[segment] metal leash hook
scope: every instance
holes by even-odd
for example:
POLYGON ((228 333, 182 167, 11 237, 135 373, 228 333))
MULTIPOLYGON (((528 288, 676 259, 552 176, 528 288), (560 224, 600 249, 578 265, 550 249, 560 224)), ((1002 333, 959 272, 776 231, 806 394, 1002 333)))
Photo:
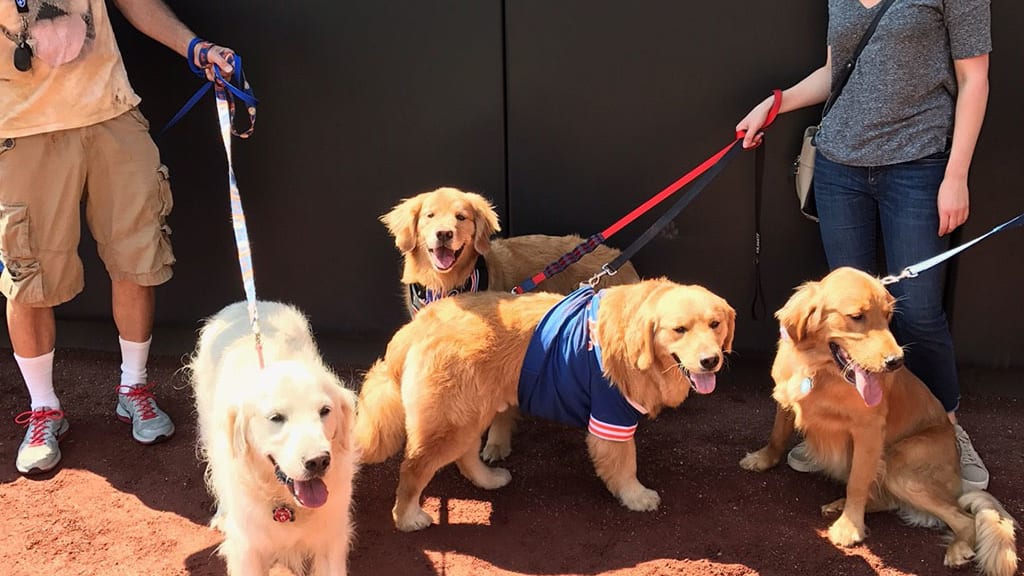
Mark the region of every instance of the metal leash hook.
POLYGON ((608 276, 610 277, 616 275, 618 271, 609 268, 609 264, 603 264, 601 270, 586 281, 580 283, 580 286, 588 286, 594 288, 603 276, 608 276))
POLYGON ((899 275, 889 275, 882 278, 880 280, 883 285, 888 285, 896 283, 904 279, 913 278, 917 277, 919 274, 913 271, 909 268, 905 268, 899 275))

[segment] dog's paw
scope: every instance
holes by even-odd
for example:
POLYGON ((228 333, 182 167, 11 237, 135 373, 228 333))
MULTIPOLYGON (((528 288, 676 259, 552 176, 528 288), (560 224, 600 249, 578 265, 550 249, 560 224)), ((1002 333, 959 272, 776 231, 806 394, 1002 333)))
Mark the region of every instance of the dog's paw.
POLYGON ((947 548, 944 560, 944 566, 951 568, 958 568, 965 565, 975 558, 975 551, 965 542, 961 540, 954 540, 947 548))
POLYGON ((411 532, 421 530, 430 526, 433 522, 432 517, 421 508, 415 507, 402 517, 394 516, 395 524, 397 529, 404 532, 411 532))
POLYGON ((831 517, 839 514, 845 509, 845 498, 841 498, 821 507, 821 514, 825 517, 831 517))
POLYGON ((488 443, 482 450, 480 455, 482 460, 488 463, 494 463, 505 459, 510 455, 512 449, 510 444, 496 444, 488 443))
POLYGON ((771 456, 766 448, 762 449, 752 453, 748 453, 739 463, 741 467, 747 470, 758 472, 763 472, 773 467, 778 464, 780 458, 771 456))
POLYGON ((490 474, 483 478, 478 479, 481 481, 475 483, 478 487, 489 490, 497 489, 505 486, 510 482, 512 477, 510 472, 506 469, 498 467, 489 468, 490 474))
POLYGON ((660 504, 660 496, 656 491, 640 486, 638 488, 627 491, 620 495, 620 500, 624 506, 633 511, 653 511, 657 509, 660 504))
POLYGON ((855 525, 846 515, 842 515, 829 527, 828 534, 830 540, 834 545, 842 547, 851 547, 863 541, 866 535, 866 530, 863 525, 859 526, 855 525))

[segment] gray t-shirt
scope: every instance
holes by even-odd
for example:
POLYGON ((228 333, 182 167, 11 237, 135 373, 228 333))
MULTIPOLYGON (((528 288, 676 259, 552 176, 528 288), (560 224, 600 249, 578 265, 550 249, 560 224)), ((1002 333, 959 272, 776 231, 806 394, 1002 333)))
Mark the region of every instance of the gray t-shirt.
MULTIPOLYGON (((832 161, 855 166, 881 166, 914 160, 945 150, 952 131, 957 86, 953 61, 991 52, 990 0, 894 0, 861 54, 847 84, 824 120, 816 138, 817 149, 832 161)), ((832 83, 836 86, 838 73, 849 59, 878 9, 878 5, 868 10, 857 0, 829 0, 829 20, 827 40, 832 56, 832 83)))

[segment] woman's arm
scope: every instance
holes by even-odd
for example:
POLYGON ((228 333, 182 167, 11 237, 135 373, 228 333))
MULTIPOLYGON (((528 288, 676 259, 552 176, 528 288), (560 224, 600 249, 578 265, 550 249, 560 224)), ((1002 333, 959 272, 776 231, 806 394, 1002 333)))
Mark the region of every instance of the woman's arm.
MULTIPOLYGON (((829 46, 825 64, 811 73, 795 85, 783 91, 781 106, 779 110, 779 114, 821 103, 827 99, 831 89, 831 50, 829 46)), ((773 97, 768 97, 752 109, 736 126, 737 131, 745 130, 746 134, 743 144, 744 148, 754 147, 761 143, 762 137, 760 130, 766 121, 773 102, 773 97)))
POLYGON ((938 193, 937 202, 939 217, 939 227, 938 232, 940 236, 950 233, 965 222, 969 214, 969 193, 967 181, 971 162, 986 110, 989 88, 988 76, 989 54, 954 61, 955 74, 958 85, 958 94, 956 102, 952 144, 944 178, 938 193))

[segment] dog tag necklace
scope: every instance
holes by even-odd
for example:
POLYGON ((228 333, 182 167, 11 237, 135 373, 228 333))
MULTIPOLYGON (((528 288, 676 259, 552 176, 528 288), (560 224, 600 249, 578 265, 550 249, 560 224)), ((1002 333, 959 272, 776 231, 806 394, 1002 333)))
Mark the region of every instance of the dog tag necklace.
POLYGON ((21 34, 14 38, 5 28, 3 33, 16 44, 13 56, 13 63, 15 68, 21 72, 25 72, 31 69, 33 52, 27 41, 28 37, 28 25, 27 14, 29 11, 27 4, 27 0, 14 0, 22 25, 21 34))

